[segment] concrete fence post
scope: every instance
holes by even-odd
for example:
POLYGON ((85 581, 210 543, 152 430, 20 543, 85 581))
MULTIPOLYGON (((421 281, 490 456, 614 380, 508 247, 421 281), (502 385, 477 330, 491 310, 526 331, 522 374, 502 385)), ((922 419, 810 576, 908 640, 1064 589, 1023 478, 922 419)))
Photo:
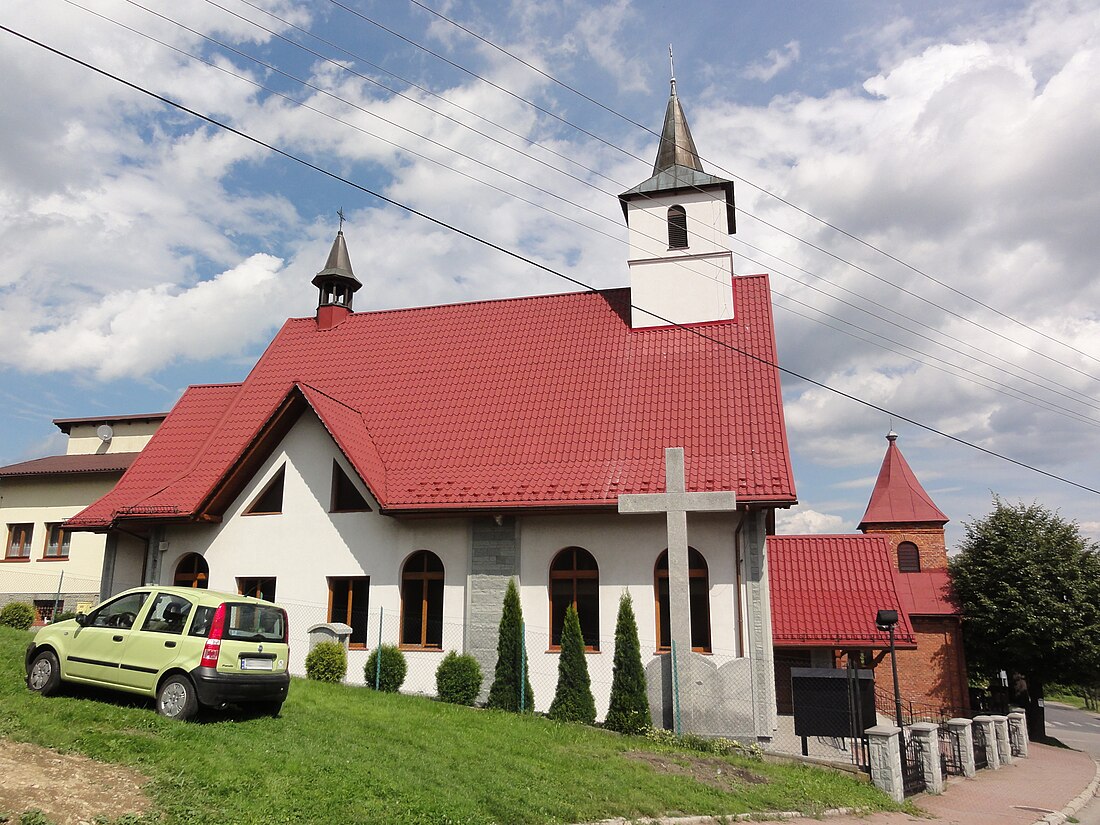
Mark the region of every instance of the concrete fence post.
POLYGON ((947 723, 950 734, 958 744, 958 750, 960 755, 962 772, 965 777, 973 777, 976 773, 973 736, 972 729, 972 720, 964 718, 952 718, 947 723))
POLYGON ((879 725, 867 729, 865 733, 868 738, 871 775, 874 784, 895 801, 900 803, 904 801, 904 790, 902 772, 900 741, 900 729, 892 725, 879 725))
POLYGON ((975 726, 980 726, 984 734, 986 759, 989 768, 995 770, 1000 768, 999 750, 997 742, 994 717, 986 715, 975 716, 973 722, 975 726))
POLYGON ((921 755, 922 769, 925 782, 926 792, 933 794, 939 794, 943 792, 944 786, 944 779, 940 754, 939 726, 935 723, 921 722, 910 726, 911 735, 919 744, 921 755))
POLYGON ((1023 758, 1028 758, 1028 735, 1026 723, 1026 713, 1017 711, 1008 714, 1008 722, 1010 729, 1010 741, 1015 742, 1016 746, 1013 750, 1013 755, 1023 758))
POLYGON ((1001 765, 1008 765, 1014 762, 1009 736, 1008 721, 1008 717, 1004 715, 993 715, 996 733, 996 741, 999 758, 1001 765))

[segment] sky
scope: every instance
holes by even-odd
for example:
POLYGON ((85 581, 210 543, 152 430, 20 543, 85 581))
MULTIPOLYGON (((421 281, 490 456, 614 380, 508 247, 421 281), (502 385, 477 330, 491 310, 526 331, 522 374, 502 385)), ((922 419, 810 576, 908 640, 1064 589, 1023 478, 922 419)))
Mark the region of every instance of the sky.
POLYGON ((770 273, 788 432, 800 504, 779 518, 780 532, 852 532, 863 514, 891 431, 925 488, 949 518, 948 546, 963 538, 963 524, 989 512, 993 496, 1047 505, 1100 539, 1100 279, 1100 2, 766 2, 762 0, 494 2, 459 0, 9 0, 0 6, 0 24, 43 45, 0 30, 0 465, 65 451, 53 418, 166 412, 188 384, 241 381, 285 318, 309 316, 317 304, 311 277, 322 267, 342 210, 350 256, 363 287, 354 298, 357 311, 570 291, 577 287, 378 199, 368 189, 598 288, 628 283, 626 235, 617 195, 649 177, 669 88, 669 43, 674 47, 677 89, 706 171, 736 181, 737 233, 731 239, 736 273, 770 273), (332 173, 317 171, 45 49, 70 55, 332 173))

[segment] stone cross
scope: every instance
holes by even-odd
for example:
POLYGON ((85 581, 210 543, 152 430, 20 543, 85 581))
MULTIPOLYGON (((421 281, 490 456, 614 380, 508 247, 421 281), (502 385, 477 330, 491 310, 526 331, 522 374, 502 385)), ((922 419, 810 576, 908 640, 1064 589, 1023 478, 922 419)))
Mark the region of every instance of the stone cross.
POLYGON ((736 495, 734 491, 686 492, 683 447, 665 449, 666 492, 649 494, 623 494, 618 497, 618 512, 624 513, 666 513, 669 572, 670 638, 683 657, 691 649, 691 632, 687 522, 687 513, 698 511, 732 511, 736 509, 736 495))

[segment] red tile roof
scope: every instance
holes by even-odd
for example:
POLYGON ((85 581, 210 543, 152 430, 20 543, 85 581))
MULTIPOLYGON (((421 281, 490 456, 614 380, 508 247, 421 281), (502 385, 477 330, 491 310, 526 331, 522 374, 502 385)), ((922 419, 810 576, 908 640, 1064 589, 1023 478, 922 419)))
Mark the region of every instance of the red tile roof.
POLYGON ((895 586, 889 547, 882 536, 842 535, 807 535, 803 536, 769 536, 767 540, 774 646, 779 647, 840 647, 883 648, 889 645, 889 634, 876 630, 875 621, 878 609, 897 610, 900 618, 895 631, 896 644, 902 648, 914 646, 912 628, 895 586))
POLYGON ((904 609, 909 615, 926 616, 959 615, 961 611, 948 571, 943 569, 929 570, 916 573, 900 573, 895 568, 893 572, 897 591, 904 609))
POLYGON ((736 320, 697 327, 632 330, 629 325, 629 289, 576 293, 351 315, 336 327, 322 331, 313 318, 289 319, 242 385, 190 389, 113 492, 75 517, 73 524, 104 528, 120 515, 198 515, 290 397, 300 392, 386 511, 613 506, 619 494, 664 490, 663 449, 684 446, 689 490, 734 490, 742 501, 794 503, 795 495, 784 424, 773 329, 767 277, 760 275, 734 279, 736 320))
POLYGON ((24 477, 69 474, 121 473, 129 468, 137 456, 138 452, 115 452, 117 453, 63 455, 46 457, 0 467, 0 477, 24 477))
POLYGON ((862 531, 866 525, 875 524, 927 522, 942 525, 950 520, 935 504, 921 485, 896 444, 897 435, 892 433, 887 436, 889 445, 866 511, 859 526, 862 531))

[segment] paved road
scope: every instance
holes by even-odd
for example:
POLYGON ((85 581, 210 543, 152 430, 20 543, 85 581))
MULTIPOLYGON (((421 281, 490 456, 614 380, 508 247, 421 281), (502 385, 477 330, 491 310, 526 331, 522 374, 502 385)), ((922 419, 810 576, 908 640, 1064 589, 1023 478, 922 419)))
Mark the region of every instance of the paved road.
MULTIPOLYGON (((1063 705, 1047 703, 1046 708, 1047 735, 1058 739, 1068 746, 1087 752, 1100 762, 1100 714, 1085 712, 1063 705)), ((1100 825, 1100 797, 1095 797, 1093 801, 1079 812, 1076 817, 1082 825, 1100 825)))

